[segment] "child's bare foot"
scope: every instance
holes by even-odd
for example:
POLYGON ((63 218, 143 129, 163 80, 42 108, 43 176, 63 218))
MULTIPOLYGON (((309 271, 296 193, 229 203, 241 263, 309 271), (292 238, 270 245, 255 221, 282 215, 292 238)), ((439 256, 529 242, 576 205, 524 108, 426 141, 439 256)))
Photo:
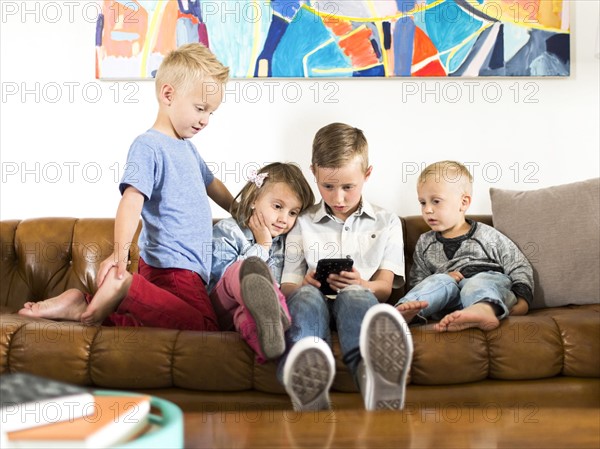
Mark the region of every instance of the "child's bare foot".
POLYGON ((527 302, 522 298, 518 298, 517 302, 513 308, 511 309, 509 314, 513 316, 520 316, 525 315, 527 314, 529 310, 529 306, 527 302))
POLYGON ((29 302, 25 303, 23 308, 18 311, 20 315, 59 320, 79 321, 82 313, 86 310, 87 304, 84 298, 84 293, 76 289, 70 289, 57 296, 40 302, 29 302))
POLYGON ((424 309, 429 305, 427 301, 409 301, 396 306, 396 308, 401 314, 407 323, 411 322, 415 316, 417 316, 420 311, 424 309))
POLYGON ((104 320, 117 308, 127 293, 132 281, 132 275, 126 272, 122 280, 117 278, 117 268, 113 267, 108 272, 101 286, 87 307, 84 313, 81 314, 81 323, 88 325, 101 325, 104 320))
POLYGON ((474 327, 488 331, 499 327, 499 321, 496 315, 493 305, 487 302, 479 302, 461 310, 453 312, 447 315, 438 323, 434 325, 434 329, 439 332, 443 332, 447 331, 452 332, 474 327))

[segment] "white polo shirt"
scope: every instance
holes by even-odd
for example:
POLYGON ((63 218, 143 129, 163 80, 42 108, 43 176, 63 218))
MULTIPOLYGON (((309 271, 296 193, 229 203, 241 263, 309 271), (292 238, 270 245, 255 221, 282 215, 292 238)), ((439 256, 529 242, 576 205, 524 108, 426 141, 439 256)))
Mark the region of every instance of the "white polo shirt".
POLYGON ((344 222, 333 215, 328 209, 323 201, 313 206, 300 215, 294 227, 287 235, 285 249, 285 260, 281 283, 301 284, 307 271, 315 271, 319 259, 330 258, 352 258, 363 280, 370 280, 376 271, 382 269, 394 272, 393 288, 401 287, 405 269, 404 262, 403 239, 401 222, 397 216, 377 206, 372 205, 363 199, 361 207, 344 222))

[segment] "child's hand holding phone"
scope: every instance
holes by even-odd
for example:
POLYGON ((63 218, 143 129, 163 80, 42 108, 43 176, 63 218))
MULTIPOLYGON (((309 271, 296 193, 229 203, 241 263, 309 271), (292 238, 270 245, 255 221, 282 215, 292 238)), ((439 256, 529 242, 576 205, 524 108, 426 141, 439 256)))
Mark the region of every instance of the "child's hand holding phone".
POLYGON ((334 290, 328 281, 329 274, 338 274, 342 272, 352 272, 353 260, 348 258, 338 258, 336 259, 322 259, 318 261, 317 267, 314 278, 316 280, 321 284, 319 290, 325 295, 337 295, 337 289, 334 290))

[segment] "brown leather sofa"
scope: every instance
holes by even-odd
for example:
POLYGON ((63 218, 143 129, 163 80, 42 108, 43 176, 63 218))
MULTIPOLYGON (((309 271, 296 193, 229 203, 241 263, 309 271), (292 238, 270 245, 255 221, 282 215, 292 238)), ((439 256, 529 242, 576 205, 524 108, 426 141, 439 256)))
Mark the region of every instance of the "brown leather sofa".
MULTIPOLYGON (((100 262, 112 252, 113 219, 40 218, 40 219, 1 221, 0 303, 1 309, 0 373, 29 372, 88 386, 149 392, 175 401, 186 410, 200 410, 208 404, 277 404, 283 408, 291 405, 276 379, 274 363, 257 364, 251 351, 236 333, 197 332, 147 328, 88 327, 75 323, 26 318, 13 313, 27 301, 45 299, 72 287, 95 292, 94 278, 100 262)), ((535 310, 523 317, 509 317, 494 331, 486 332, 476 329, 444 334, 435 333, 430 326, 411 326, 415 348, 407 396, 407 405, 429 406, 454 404, 460 407, 490 404, 506 407, 522 406, 531 410, 544 406, 600 407, 600 304, 535 310)), ((356 407, 356 388, 339 357, 339 349, 336 343, 337 372, 333 388, 339 392, 333 396, 343 405, 345 400, 356 407)), ((407 269, 409 271, 416 240, 427 228, 420 217, 403 218, 407 269)), ((138 254, 132 250, 130 271, 136 270, 138 254)), ((490 215, 471 217, 492 224, 490 215)))

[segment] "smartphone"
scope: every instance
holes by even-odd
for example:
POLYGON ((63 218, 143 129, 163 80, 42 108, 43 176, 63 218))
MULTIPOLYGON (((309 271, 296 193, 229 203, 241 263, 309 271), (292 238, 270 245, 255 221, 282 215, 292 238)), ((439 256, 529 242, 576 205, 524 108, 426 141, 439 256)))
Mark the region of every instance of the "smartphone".
POLYGON ((329 274, 337 274, 343 271, 351 271, 353 266, 353 260, 349 258, 335 258, 331 259, 319 259, 316 270, 315 279, 321 283, 320 291, 326 295, 335 295, 338 293, 330 287, 327 281, 329 274))

